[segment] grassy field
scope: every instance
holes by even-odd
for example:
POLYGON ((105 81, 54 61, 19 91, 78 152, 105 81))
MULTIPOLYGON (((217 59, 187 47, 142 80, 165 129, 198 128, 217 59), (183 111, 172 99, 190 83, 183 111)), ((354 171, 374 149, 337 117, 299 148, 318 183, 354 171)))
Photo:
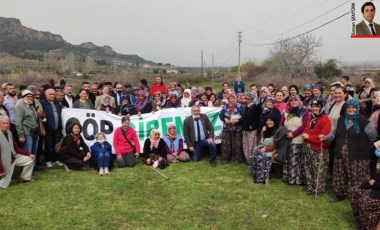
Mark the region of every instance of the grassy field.
POLYGON ((0 190, 0 230, 13 229, 355 229, 355 222, 351 213, 351 208, 348 200, 335 204, 329 203, 331 191, 317 198, 311 197, 302 192, 302 186, 286 186, 278 176, 272 176, 270 186, 254 184, 245 164, 237 165, 233 164, 223 165, 219 164, 215 169, 210 166, 206 158, 197 163, 182 163, 172 164, 166 169, 161 171, 171 180, 166 180, 150 168, 139 162, 135 168, 114 169, 109 176, 100 177, 95 170, 66 172, 62 169, 51 169, 42 171, 34 183, 20 184, 13 182, 9 188, 0 190))

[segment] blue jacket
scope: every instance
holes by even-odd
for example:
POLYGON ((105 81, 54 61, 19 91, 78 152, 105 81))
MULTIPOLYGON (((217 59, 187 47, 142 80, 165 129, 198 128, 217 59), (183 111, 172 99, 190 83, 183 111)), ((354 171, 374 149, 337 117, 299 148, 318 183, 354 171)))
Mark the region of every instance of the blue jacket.
POLYGON ((239 84, 237 80, 234 82, 234 91, 236 95, 238 92, 238 86, 240 85, 241 87, 241 92, 244 93, 245 91, 245 85, 243 81, 240 81, 240 84, 239 84))
MULTIPOLYGON (((111 157, 112 151, 112 147, 110 143, 106 141, 104 143, 104 149, 100 143, 96 142, 90 147, 92 156, 90 162, 89 161, 90 167, 92 167, 98 168, 98 154, 101 153, 108 153, 111 157)), ((110 162, 110 167, 108 168, 111 168, 112 163, 112 159, 110 162)))
MULTIPOLYGON (((54 115, 53 109, 50 103, 46 100, 45 100, 43 101, 42 102, 43 110, 44 110, 46 118, 46 122, 44 122, 44 126, 46 131, 53 131, 55 130, 54 127, 55 124, 54 115)), ((57 101, 54 101, 54 104, 57 110, 58 116, 58 129, 61 129, 62 125, 61 115, 62 107, 57 101)))

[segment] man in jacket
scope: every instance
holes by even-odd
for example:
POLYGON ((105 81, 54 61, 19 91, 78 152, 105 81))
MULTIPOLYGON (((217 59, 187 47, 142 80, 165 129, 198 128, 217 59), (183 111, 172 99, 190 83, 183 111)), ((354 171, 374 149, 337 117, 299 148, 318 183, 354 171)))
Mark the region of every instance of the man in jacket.
POLYGON ((216 144, 214 140, 214 130, 209 119, 206 114, 200 114, 200 105, 194 105, 191 109, 192 116, 188 117, 184 120, 184 136, 185 142, 189 151, 193 153, 193 161, 198 162, 200 158, 202 148, 207 147, 210 153, 210 163, 212 167, 216 167, 216 144))

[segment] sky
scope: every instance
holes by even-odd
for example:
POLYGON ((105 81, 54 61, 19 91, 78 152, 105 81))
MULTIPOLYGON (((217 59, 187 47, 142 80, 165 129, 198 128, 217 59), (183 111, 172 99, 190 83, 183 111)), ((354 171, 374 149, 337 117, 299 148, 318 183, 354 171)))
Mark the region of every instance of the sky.
MULTIPOLYGON (((19 0, 2 0, 0 11, 0 17, 18 18, 24 26, 61 35, 68 42, 75 45, 85 42, 92 42, 99 46, 109 45, 116 51, 123 54, 136 54, 147 60, 155 62, 169 63, 179 66, 190 66, 195 67, 201 65, 201 50, 203 50, 205 66, 212 66, 212 56, 214 56, 214 66, 227 66, 238 65, 238 31, 242 32, 241 57, 241 62, 253 61, 259 63, 268 57, 270 46, 264 44, 276 42, 280 39, 292 37, 306 32, 324 24, 350 11, 353 2, 355 2, 357 24, 361 19, 360 7, 364 1, 330 0, 274 0, 270 1, 258 0, 35 0, 31 1, 19 0)), ((343 63, 362 63, 374 61, 380 61, 380 39, 358 39, 351 38, 351 13, 339 19, 312 32, 318 38, 322 38, 323 46, 318 51, 321 61, 333 58, 343 63)), ((380 11, 375 17, 375 22, 380 23, 380 11)), ((373 0, 374 4, 380 9, 380 0, 373 0)))

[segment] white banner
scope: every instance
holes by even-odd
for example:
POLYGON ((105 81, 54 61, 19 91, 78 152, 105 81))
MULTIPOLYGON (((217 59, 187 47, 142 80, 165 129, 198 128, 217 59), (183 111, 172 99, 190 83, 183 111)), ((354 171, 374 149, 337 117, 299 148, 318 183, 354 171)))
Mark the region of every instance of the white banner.
MULTIPOLYGON (((113 134, 115 129, 121 126, 121 117, 103 111, 67 108, 62 110, 62 119, 64 130, 65 132, 70 124, 75 121, 80 123, 83 127, 82 132, 82 136, 89 147, 95 142, 95 137, 98 132, 102 132, 106 134, 107 141, 113 146, 113 134)), ((134 128, 136 131, 140 144, 141 152, 144 145, 145 139, 149 137, 150 131, 153 129, 159 129, 162 135, 166 135, 168 124, 174 123, 178 134, 183 136, 183 122, 185 118, 191 115, 191 108, 179 108, 165 109, 154 113, 143 114, 139 117, 135 115, 130 117, 130 126, 134 128)), ((221 139, 222 123, 219 118, 219 114, 222 108, 217 108, 201 107, 201 112, 207 114, 214 128, 216 143, 220 143, 221 139)), ((114 148, 112 153, 115 153, 114 148)))

